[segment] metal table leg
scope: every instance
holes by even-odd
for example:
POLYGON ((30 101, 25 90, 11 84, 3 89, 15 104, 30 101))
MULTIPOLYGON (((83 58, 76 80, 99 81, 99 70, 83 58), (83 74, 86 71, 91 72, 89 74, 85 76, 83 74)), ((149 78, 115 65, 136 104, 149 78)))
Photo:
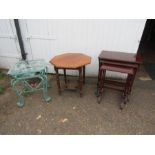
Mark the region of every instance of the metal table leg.
POLYGON ((40 75, 40 79, 42 80, 43 88, 43 96, 46 102, 49 102, 51 99, 50 95, 49 97, 48 94, 48 89, 47 91, 48 87, 48 82, 46 74, 42 74, 44 75, 40 75))
POLYGON ((16 85, 18 81, 19 83, 19 80, 17 79, 12 79, 11 81, 11 85, 12 87, 19 99, 17 103, 18 108, 19 107, 23 107, 25 103, 24 99, 23 92, 18 89, 17 89, 16 85))
POLYGON ((19 107, 23 107, 25 103, 24 99, 24 95, 28 93, 37 91, 42 90, 43 90, 43 96, 46 102, 50 101, 51 99, 52 98, 48 96, 48 92, 47 87, 48 89, 48 83, 47 76, 45 72, 46 71, 44 71, 40 73, 31 77, 27 77, 17 78, 11 80, 11 85, 13 89, 16 93, 17 97, 18 95, 19 101, 17 102, 17 106, 19 107), (38 85, 34 87, 33 88, 29 82, 29 80, 33 79, 34 78, 40 79, 40 81, 38 85), (22 88, 18 88, 17 85, 18 83, 22 84, 23 87, 22 88))

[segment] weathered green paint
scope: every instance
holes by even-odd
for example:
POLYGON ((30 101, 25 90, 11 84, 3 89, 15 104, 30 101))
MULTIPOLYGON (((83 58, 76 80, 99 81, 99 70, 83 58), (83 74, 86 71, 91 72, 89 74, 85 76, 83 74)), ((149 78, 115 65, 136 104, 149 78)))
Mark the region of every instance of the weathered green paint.
POLYGON ((43 91, 43 96, 45 100, 47 102, 51 100, 51 97, 48 96, 48 81, 46 73, 47 69, 47 65, 44 60, 32 60, 30 61, 20 61, 13 66, 9 71, 8 74, 12 77, 11 84, 12 87, 19 99, 19 100, 17 103, 18 106, 21 107, 25 105, 24 96, 25 94, 41 90, 43 91), (31 79, 39 79, 39 83, 35 86, 32 86, 30 82, 31 79))

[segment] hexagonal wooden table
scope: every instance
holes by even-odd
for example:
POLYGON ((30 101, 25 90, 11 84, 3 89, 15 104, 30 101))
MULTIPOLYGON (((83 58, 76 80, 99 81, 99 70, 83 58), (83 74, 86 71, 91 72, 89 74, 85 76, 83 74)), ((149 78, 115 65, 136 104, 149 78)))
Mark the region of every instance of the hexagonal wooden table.
POLYGON ((91 62, 91 57, 81 53, 66 53, 64 54, 58 55, 51 59, 50 62, 50 63, 54 65, 54 68, 56 72, 57 83, 58 87, 59 94, 61 94, 61 89, 59 75, 59 69, 63 69, 64 71, 64 75, 65 85, 67 88, 67 82, 66 71, 67 69, 72 70, 78 70, 79 72, 79 84, 80 96, 82 96, 82 91, 83 83, 85 83, 85 65, 90 64, 91 62))

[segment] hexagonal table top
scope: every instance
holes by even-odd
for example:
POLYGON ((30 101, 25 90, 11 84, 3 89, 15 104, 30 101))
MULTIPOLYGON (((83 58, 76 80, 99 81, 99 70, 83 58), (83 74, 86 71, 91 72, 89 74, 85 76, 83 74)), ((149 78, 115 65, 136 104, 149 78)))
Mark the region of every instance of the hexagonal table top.
POLYGON ((59 55, 58 55, 51 59, 50 62, 52 64, 56 67, 59 68, 68 68, 75 69, 91 63, 91 57, 81 53, 67 53, 59 55))

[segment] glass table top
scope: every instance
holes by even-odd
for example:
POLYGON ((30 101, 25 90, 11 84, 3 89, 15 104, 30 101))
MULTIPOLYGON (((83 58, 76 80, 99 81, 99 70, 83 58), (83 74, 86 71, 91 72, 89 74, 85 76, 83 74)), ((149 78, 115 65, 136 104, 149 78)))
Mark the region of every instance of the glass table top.
POLYGON ((40 72, 45 69, 48 64, 43 60, 42 59, 40 60, 28 60, 30 61, 24 60, 26 61, 22 60, 18 61, 9 71, 8 74, 12 76, 15 76, 28 75, 32 73, 40 72))

